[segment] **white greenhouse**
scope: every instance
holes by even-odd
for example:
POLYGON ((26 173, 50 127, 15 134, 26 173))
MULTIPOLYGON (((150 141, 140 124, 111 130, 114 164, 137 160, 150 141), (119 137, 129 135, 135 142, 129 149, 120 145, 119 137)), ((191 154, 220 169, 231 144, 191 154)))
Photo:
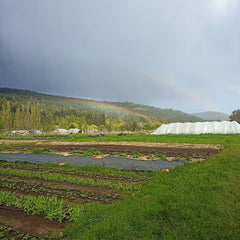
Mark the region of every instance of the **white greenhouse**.
POLYGON ((223 121, 219 122, 213 121, 215 122, 197 122, 193 123, 189 122, 185 123, 178 123, 162 124, 159 128, 155 130, 152 134, 156 135, 169 134, 235 134, 240 133, 240 124, 239 124, 235 121, 229 122, 231 121, 223 121))

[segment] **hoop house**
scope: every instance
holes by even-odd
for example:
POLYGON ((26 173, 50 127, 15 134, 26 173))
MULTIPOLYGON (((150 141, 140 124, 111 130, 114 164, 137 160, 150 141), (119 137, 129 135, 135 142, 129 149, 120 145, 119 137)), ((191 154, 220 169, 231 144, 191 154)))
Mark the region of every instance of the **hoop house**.
POLYGON ((156 135, 167 134, 235 134, 240 133, 240 124, 239 124, 235 121, 232 122, 228 121, 215 122, 217 121, 213 122, 201 122, 189 123, 191 122, 183 123, 178 123, 162 124, 159 128, 155 130, 152 134, 156 135))

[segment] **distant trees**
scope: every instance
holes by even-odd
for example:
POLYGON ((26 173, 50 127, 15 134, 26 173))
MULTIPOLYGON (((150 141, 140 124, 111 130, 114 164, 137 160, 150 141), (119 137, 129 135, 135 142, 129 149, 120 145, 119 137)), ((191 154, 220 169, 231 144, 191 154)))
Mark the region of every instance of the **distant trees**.
POLYGON ((1 117, 1 125, 6 129, 10 129, 12 126, 12 118, 13 120, 11 109, 11 105, 10 101, 6 101, 2 104, 1 117))
POLYGON ((240 123, 240 109, 236 110, 234 110, 230 116, 230 120, 233 121, 238 121, 236 122, 240 123))
POLYGON ((40 100, 36 97, 27 98, 23 95, 17 97, 10 94, 6 97, 0 97, 0 129, 11 130, 26 130, 41 129, 46 132, 52 131, 57 128, 63 128, 67 129, 72 128, 79 128, 82 132, 97 131, 113 131, 117 132, 124 131, 129 131, 148 130, 155 129, 162 124, 160 122, 147 117, 146 118, 140 114, 127 114, 120 111, 115 112, 110 109, 104 111, 100 108, 96 107, 92 108, 87 105, 82 104, 81 106, 75 105, 73 103, 69 104, 67 102, 57 99, 53 101, 46 98, 40 100))
POLYGON ((37 129, 40 127, 41 119, 41 112, 39 107, 36 103, 26 102, 25 104, 19 103, 14 103, 10 101, 4 100, 6 101, 2 101, 1 108, 1 113, 0 124, 3 129, 37 129))
POLYGON ((151 120, 147 121, 143 126, 144 131, 145 130, 149 130, 156 129, 160 127, 162 123, 158 121, 149 121, 151 120))
POLYGON ((24 129, 28 130, 35 129, 41 129, 46 132, 51 131, 57 128, 64 128, 66 129, 78 127, 81 131, 87 132, 88 129, 92 129, 98 131, 126 131, 153 130, 160 126, 162 123, 173 122, 200 121, 200 119, 194 116, 178 111, 170 109, 161 109, 144 105, 136 104, 128 102, 111 103, 107 103, 95 101, 54 96, 36 93, 29 91, 4 88, 0 88, 0 129, 4 129, 9 130, 13 129, 20 130, 24 129))

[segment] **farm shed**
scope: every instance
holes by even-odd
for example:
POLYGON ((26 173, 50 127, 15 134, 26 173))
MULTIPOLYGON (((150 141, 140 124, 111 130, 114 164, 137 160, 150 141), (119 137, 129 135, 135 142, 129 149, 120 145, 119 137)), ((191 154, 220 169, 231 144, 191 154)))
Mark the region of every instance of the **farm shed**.
POLYGON ((177 123, 163 124, 157 129, 152 133, 153 135, 172 134, 206 134, 210 133, 215 134, 233 134, 240 133, 240 124, 239 124, 235 121, 229 122, 231 121, 223 121, 219 122, 213 121, 215 122, 197 122, 193 123, 189 122, 185 123, 177 123))

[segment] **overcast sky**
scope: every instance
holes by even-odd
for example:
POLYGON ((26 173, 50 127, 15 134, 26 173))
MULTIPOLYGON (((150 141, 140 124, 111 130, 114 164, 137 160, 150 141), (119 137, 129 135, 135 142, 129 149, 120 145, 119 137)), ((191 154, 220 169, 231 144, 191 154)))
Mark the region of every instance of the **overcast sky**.
POLYGON ((7 0, 0 0, 0 87, 6 87, 28 89, 44 93, 108 101, 129 101, 164 108, 171 108, 181 110, 189 113, 212 110, 230 113, 235 109, 240 109, 240 1, 235 0, 133 0, 7 0))

